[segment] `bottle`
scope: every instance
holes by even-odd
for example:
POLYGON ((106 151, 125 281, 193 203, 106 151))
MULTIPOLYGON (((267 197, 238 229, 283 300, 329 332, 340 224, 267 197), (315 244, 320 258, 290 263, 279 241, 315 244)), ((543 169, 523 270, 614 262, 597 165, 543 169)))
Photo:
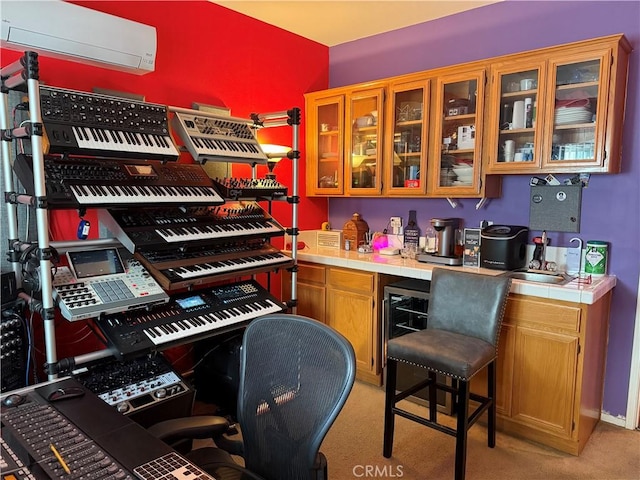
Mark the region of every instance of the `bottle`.
POLYGON ((404 245, 407 246, 411 245, 417 250, 419 245, 420 231, 416 219, 416 210, 409 210, 409 216, 408 223, 404 230, 404 245))
POLYGON ((435 253, 437 250, 437 235, 435 230, 430 224, 425 231, 425 253, 435 253))
POLYGON ((524 124, 525 128, 532 128, 533 126, 533 105, 532 98, 528 97, 524 99, 525 114, 524 112, 525 117, 525 121, 524 124))
POLYGON ((504 103, 502 109, 502 115, 501 120, 500 129, 505 130, 509 129, 509 125, 512 121, 512 117, 513 115, 512 111, 512 107, 510 103, 504 103))

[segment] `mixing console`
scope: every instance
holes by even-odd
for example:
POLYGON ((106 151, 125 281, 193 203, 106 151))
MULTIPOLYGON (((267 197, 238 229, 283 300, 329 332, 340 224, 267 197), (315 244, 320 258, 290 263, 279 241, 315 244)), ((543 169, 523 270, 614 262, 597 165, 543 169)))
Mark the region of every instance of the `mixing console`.
POLYGON ((23 403, 16 408, 3 409, 2 421, 4 426, 3 437, 20 437, 30 457, 38 460, 37 465, 49 478, 90 478, 98 480, 111 478, 132 479, 128 472, 84 433, 43 399, 35 396, 23 397, 23 403))
MULTIPOLYGON (((196 467, 129 417, 117 412, 72 378, 64 378, 14 391, 0 397, 1 439, 0 444, 2 480, 24 480, 132 480, 136 478, 151 478, 159 480, 159 476, 149 476, 133 472, 148 471, 146 467, 151 463, 158 462, 170 455, 183 466, 182 471, 200 472, 196 467)), ((197 478, 193 475, 189 477, 170 477, 175 478, 197 478)), ((211 479, 203 473, 201 478, 211 479)))
MULTIPOLYGON (((175 371, 171 367, 161 355, 154 355, 137 358, 126 362, 112 361, 77 370, 73 374, 76 379, 108 404, 115 407, 119 413, 131 414, 145 408, 154 407, 169 400, 175 396, 188 393, 190 389, 175 371)), ((191 414, 187 410, 186 415, 191 414)))

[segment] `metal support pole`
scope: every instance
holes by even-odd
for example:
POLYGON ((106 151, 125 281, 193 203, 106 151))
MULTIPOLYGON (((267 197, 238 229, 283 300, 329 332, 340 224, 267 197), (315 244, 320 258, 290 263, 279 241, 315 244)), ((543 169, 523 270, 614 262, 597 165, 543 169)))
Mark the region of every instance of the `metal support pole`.
POLYGON ((14 179, 10 147, 13 139, 8 133, 11 127, 9 112, 9 90, 5 85, 5 75, 11 75, 15 72, 13 68, 17 65, 22 70, 21 62, 14 62, 14 65, 0 70, 0 74, 2 78, 2 83, 0 95, 0 129, 3 133, 0 143, 1 166, 3 178, 8 236, 8 258, 15 276, 17 288, 21 288, 22 284, 22 270, 18 261, 19 257, 18 253, 15 248, 19 238, 18 230, 17 207, 16 203, 11 200, 11 195, 16 195, 16 185, 14 179))
MULTIPOLYGON (((49 227, 44 169, 43 134, 40 104, 38 55, 34 52, 26 52, 18 62, 0 70, 2 80, 1 121, 3 130, 2 147, 2 165, 5 188, 10 190, 12 195, 6 197, 14 203, 18 197, 14 189, 13 172, 8 142, 19 136, 30 136, 34 181, 34 204, 36 216, 38 243, 37 253, 39 262, 42 299, 42 314, 46 360, 47 366, 56 363, 56 347, 54 322, 55 314, 51 269, 52 252, 49 243, 49 227), (8 104, 8 91, 26 83, 28 98, 29 126, 9 131, 8 104)), ((12 257, 14 270, 22 272, 14 250, 20 247, 17 228, 17 219, 15 203, 7 204, 10 241, 10 253, 12 257)), ((49 380, 56 379, 56 375, 49 374, 49 380)), ((17 275, 22 286, 21 275, 17 275)))
POLYGON ((297 249, 298 221, 299 189, 299 140, 300 110, 297 106, 290 110, 263 114, 252 113, 251 116, 255 127, 269 128, 283 126, 290 126, 292 129, 292 150, 286 155, 292 162, 292 195, 286 199, 292 206, 292 226, 288 232, 292 238, 291 241, 291 251, 294 264, 291 270, 291 297, 290 304, 293 314, 297 313, 297 249))
POLYGON ((292 192, 292 257, 294 261, 294 265, 291 276, 291 289, 292 313, 297 314, 297 254, 298 218, 299 196, 299 156, 300 158, 299 142, 300 109, 296 107, 290 111, 290 124, 292 128, 292 150, 291 152, 293 165, 292 176, 293 187, 292 192))
MULTIPOLYGON (((53 289, 51 273, 51 251, 49 243, 49 220, 46 202, 37 201, 35 208, 41 277, 40 275, 43 310, 42 314, 47 366, 56 363, 57 359, 55 329, 55 307, 53 299, 53 289)), ((31 133, 31 147, 33 163, 34 185, 34 192, 37 200, 46 199, 46 187, 45 180, 42 129, 34 128, 31 133)), ((26 67, 30 120, 33 125, 42 125, 40 105, 39 76, 37 54, 27 62, 26 67)), ((57 375, 49 374, 49 380, 57 378, 57 375)))

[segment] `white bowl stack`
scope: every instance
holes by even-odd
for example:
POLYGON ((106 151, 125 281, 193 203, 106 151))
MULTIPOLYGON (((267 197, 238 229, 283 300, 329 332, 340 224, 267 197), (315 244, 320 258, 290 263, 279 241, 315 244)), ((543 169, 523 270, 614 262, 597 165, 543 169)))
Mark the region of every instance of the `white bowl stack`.
POLYGON ((472 166, 464 164, 457 164, 452 167, 455 174, 457 178, 453 183, 453 185, 471 185, 473 181, 473 174, 474 170, 472 166))

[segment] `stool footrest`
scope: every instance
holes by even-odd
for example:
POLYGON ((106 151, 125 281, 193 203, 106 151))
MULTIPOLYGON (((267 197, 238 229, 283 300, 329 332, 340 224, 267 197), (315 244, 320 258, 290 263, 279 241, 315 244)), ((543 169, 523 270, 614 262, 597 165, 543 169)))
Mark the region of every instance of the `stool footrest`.
POLYGON ((456 430, 447 426, 443 425, 407 411, 396 407, 393 408, 393 413, 426 426, 455 437, 457 436, 456 430))
POLYGON ((492 398, 483 397, 475 394, 470 394, 470 399, 481 403, 468 417, 468 428, 472 426, 487 409, 491 406, 493 402, 492 398))
POLYGON ((427 387, 431 384, 431 380, 427 379, 418 383, 407 389, 395 395, 394 399, 394 403, 396 403, 427 387))

